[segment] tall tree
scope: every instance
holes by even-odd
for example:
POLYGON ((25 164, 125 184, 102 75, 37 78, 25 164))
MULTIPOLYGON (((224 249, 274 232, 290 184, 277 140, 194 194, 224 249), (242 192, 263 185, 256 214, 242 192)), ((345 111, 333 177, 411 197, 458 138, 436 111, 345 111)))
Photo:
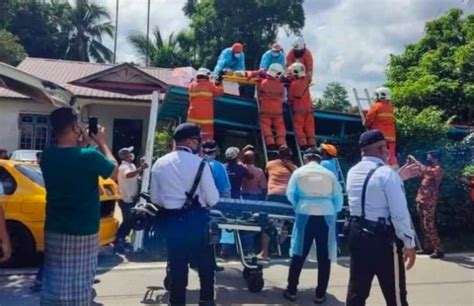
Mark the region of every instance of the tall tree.
POLYGON ((323 98, 318 100, 315 104, 316 109, 321 110, 343 112, 352 112, 352 106, 349 101, 347 91, 340 83, 336 82, 330 82, 327 86, 323 94, 323 98))
POLYGON ((4 62, 8 64, 16 66, 18 64, 26 57, 26 53, 23 47, 18 41, 18 38, 11 33, 4 30, 0 30, 0 62, 4 62))
POLYGON ((68 48, 66 52, 66 58, 71 60, 84 61, 90 61, 90 57, 97 62, 112 62, 113 52, 102 43, 102 36, 107 35, 113 38, 114 32, 114 27, 110 20, 110 15, 106 7, 91 3, 87 0, 76 0, 75 5, 71 8, 70 15, 69 42, 68 48))
POLYGON ((187 66, 191 65, 191 58, 190 54, 181 48, 181 43, 187 43, 189 48, 192 46, 192 38, 189 38, 185 32, 180 32, 177 36, 173 33, 170 34, 167 39, 163 39, 162 35, 158 27, 153 30, 151 40, 147 40, 146 34, 136 33, 129 35, 128 40, 133 46, 137 54, 140 56, 141 60, 145 61, 148 53, 150 66, 168 68, 187 66))
POLYGON ((245 46, 246 62, 248 69, 257 68, 261 56, 276 38, 278 30, 282 28, 289 32, 298 32, 304 27, 305 17, 303 7, 303 0, 188 0, 185 4, 183 10, 191 20, 191 28, 194 33, 198 58, 202 65, 212 69, 221 50, 232 45, 236 41, 242 41, 245 46))
POLYGON ((425 36, 416 43, 407 46, 405 51, 400 55, 392 55, 387 72, 388 80, 388 86, 392 88, 394 103, 398 106, 410 106, 420 111, 429 106, 437 106, 443 110, 446 117, 456 116, 456 121, 460 123, 472 124, 474 118, 474 14, 464 16, 461 9, 452 9, 441 17, 427 23, 425 29, 425 36))

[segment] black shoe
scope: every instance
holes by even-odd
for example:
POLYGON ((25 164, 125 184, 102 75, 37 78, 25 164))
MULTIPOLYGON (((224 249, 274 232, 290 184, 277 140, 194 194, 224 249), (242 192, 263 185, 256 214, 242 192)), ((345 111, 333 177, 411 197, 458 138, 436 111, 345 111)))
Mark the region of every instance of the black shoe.
POLYGON ((440 251, 435 251, 434 253, 430 255, 430 258, 433 259, 440 259, 444 258, 444 252, 440 251))
POLYGON ((286 289, 283 293, 283 297, 288 300, 292 302, 295 302, 297 300, 296 295, 291 293, 287 290, 286 289))
POLYGON ((433 250, 418 250, 416 253, 416 254, 421 255, 429 255, 433 253, 433 250))
POLYGON ((93 284, 97 284, 101 283, 101 280, 97 278, 95 278, 93 282, 93 284))
POLYGON ((323 304, 327 299, 326 294, 321 297, 318 297, 316 294, 314 298, 314 303, 317 304, 323 304))
POLYGON ((221 266, 216 265, 215 268, 215 272, 220 272, 225 270, 225 268, 221 266))

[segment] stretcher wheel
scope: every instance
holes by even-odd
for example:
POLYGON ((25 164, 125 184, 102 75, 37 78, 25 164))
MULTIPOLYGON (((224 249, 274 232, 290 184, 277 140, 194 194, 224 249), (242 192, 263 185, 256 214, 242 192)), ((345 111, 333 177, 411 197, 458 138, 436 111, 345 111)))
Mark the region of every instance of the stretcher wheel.
POLYGON ((249 275, 249 276, 247 280, 248 291, 256 293, 261 292, 264 286, 264 281, 262 276, 258 275, 249 275))
POLYGON ((168 291, 170 290, 171 281, 169 277, 167 276, 166 276, 163 281, 164 288, 168 291))
POLYGON ((246 280, 248 280, 250 276, 251 272, 250 272, 251 270, 247 268, 244 268, 243 273, 243 278, 246 280))

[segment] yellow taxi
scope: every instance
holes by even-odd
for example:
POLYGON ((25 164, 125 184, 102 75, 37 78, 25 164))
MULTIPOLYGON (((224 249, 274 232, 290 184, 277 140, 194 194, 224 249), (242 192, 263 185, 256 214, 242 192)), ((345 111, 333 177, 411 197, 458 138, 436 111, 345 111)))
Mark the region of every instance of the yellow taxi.
MULTIPOLYGON (((0 160, 0 204, 3 208, 7 222, 8 231, 10 235, 13 251, 10 261, 2 265, 6 267, 14 267, 23 265, 31 261, 35 254, 44 250, 44 238, 43 231, 45 219, 45 200, 46 192, 44 186, 43 176, 38 165, 33 163, 7 160, 0 160)), ((101 246, 114 241, 118 226, 118 222, 114 217, 114 210, 120 195, 116 184, 112 179, 104 180, 100 179, 100 188, 101 214, 99 238, 101 246)))

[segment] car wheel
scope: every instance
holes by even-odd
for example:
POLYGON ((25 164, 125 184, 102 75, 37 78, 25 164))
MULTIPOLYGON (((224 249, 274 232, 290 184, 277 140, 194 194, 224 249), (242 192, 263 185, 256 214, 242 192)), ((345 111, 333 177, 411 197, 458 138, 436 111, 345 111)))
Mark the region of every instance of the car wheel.
POLYGON ((10 259, 6 262, 1 264, 0 267, 9 268, 13 268, 22 267, 33 263, 35 257, 36 251, 35 246, 35 242, 33 237, 29 230, 23 225, 17 222, 7 222, 7 230, 9 234, 12 248, 12 253, 10 259))

